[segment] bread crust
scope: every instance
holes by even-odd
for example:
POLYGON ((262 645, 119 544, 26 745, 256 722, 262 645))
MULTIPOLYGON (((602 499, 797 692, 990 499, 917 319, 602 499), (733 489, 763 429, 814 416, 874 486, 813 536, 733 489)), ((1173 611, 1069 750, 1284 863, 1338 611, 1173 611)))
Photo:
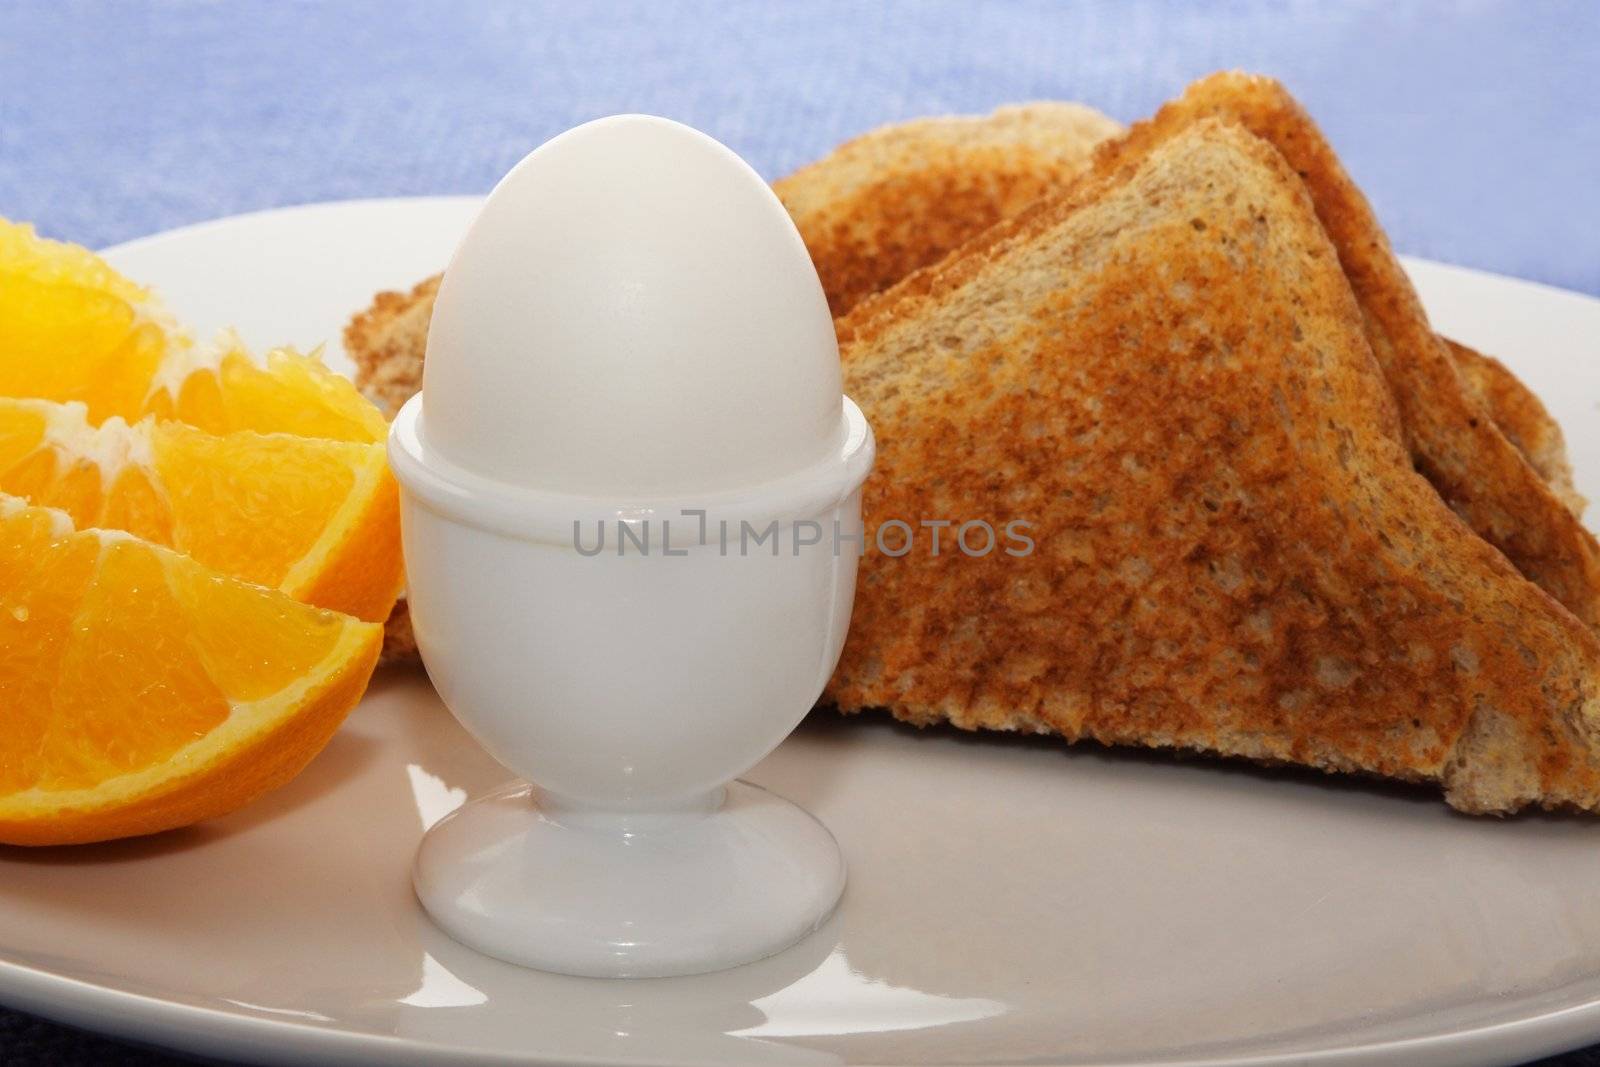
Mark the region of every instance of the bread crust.
POLYGON ((1576 490, 1562 430, 1536 395, 1498 360, 1458 342, 1441 337, 1453 360, 1464 385, 1485 407, 1496 425, 1575 516, 1581 519, 1587 503, 1576 490))

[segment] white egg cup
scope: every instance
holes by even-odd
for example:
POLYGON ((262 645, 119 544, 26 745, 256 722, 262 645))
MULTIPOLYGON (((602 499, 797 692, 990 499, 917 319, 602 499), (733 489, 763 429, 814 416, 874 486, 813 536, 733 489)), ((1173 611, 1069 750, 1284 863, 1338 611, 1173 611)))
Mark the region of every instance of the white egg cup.
POLYGON ((423 659, 443 700, 490 754, 525 780, 462 807, 426 834, 413 875, 418 898, 441 927, 469 946, 523 965, 588 976, 654 976, 715 970, 784 949, 826 919, 843 892, 844 862, 828 829, 787 801, 734 779, 770 752, 812 707, 837 661, 848 626, 862 536, 860 491, 875 450, 862 412, 843 395, 836 337, 818 276, 792 220, 771 190, 739 156, 703 133, 662 118, 627 114, 587 123, 548 141, 517 164, 490 194, 445 271, 430 324, 423 390, 395 419, 388 449, 399 485, 411 618, 423 659))
POLYGON ((411 617, 422 656, 443 701, 493 757, 525 779, 465 805, 428 831, 415 862, 414 887, 427 912, 453 937, 490 955, 543 970, 598 977, 647 977, 715 970, 763 958, 794 943, 829 917, 845 885, 845 863, 830 831, 796 805, 736 778, 776 747, 814 705, 839 657, 849 622, 862 534, 860 489, 874 458, 873 434, 857 406, 843 399, 842 438, 828 457, 781 479, 741 491, 635 505, 511 487, 462 469, 428 446, 422 395, 407 402, 390 431, 389 458, 402 488, 402 522, 411 617), (603 551, 592 552, 601 520, 607 533, 603 551), (631 531, 619 551, 620 521, 631 531))

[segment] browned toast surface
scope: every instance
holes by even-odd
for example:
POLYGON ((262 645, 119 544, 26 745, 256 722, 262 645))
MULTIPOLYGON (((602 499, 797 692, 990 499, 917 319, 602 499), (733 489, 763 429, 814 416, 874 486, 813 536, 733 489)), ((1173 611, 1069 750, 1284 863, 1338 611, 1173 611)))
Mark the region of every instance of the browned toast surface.
POLYGON ((874 424, 880 452, 864 498, 869 525, 894 517, 1031 523, 1035 550, 1022 556, 915 550, 895 559, 872 548, 863 560, 852 632, 829 692, 845 711, 880 706, 911 722, 1056 732, 1069 739, 1174 747, 1438 783, 1463 811, 1508 811, 1528 804, 1596 806, 1600 773, 1593 747, 1600 640, 1467 527, 1413 468, 1396 405, 1366 338, 1360 308, 1304 186, 1274 148, 1237 127, 1198 119, 1152 144, 1133 161, 999 226, 962 252, 863 303, 840 323, 847 388, 874 424))
POLYGON ((1126 137, 1100 147, 1096 166, 1102 172, 1137 164, 1146 154, 1195 123, 1215 116, 1236 122, 1275 146, 1306 185, 1320 222, 1327 231, 1363 313, 1368 339, 1396 397, 1413 460, 1444 498, 1480 535, 1504 552, 1516 566, 1591 626, 1600 626, 1600 547, 1560 496, 1494 422, 1487 405, 1463 383, 1447 345, 1435 335, 1418 298, 1371 209, 1312 120, 1279 83, 1269 78, 1224 72, 1202 79, 1148 120, 1134 125, 1126 137))

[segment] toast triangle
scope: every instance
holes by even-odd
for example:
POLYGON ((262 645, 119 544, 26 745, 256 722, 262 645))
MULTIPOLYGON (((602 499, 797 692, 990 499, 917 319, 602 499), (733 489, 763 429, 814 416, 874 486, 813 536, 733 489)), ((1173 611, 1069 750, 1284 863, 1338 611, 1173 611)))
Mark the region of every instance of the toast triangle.
POLYGON ((880 452, 864 498, 869 521, 1030 522, 1031 553, 966 555, 947 540, 938 556, 925 541, 898 558, 871 546, 863 559, 852 632, 828 692, 844 711, 883 706, 908 722, 1060 733, 1065 738, 1177 748, 1440 784, 1451 804, 1467 812, 1507 812, 1530 805, 1594 809, 1599 803, 1600 640, 1463 523, 1412 465, 1396 404, 1365 336, 1360 308, 1304 186, 1274 148, 1235 125, 1196 119, 1120 166, 995 228, 958 254, 861 304, 840 323, 847 390, 873 421, 880 452))

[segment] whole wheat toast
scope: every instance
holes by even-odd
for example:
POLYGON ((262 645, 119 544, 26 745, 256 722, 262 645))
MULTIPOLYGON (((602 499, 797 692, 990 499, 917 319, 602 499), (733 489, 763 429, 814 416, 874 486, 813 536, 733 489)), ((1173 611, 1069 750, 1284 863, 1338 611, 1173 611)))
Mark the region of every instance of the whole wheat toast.
POLYGON ((1194 123, 1218 116, 1238 123, 1276 147, 1307 187, 1318 218, 1327 231, 1363 313, 1368 339, 1398 401, 1405 434, 1414 462, 1454 510, 1521 570, 1593 628, 1600 625, 1600 547, 1557 488, 1552 488, 1491 417, 1489 406, 1463 381, 1448 345, 1433 332, 1420 302, 1371 209, 1310 117, 1279 83, 1267 77, 1222 72, 1200 80, 1146 121, 1134 125, 1126 136, 1097 149, 1096 169, 1101 174, 1136 165, 1144 156, 1194 123))
POLYGON ((1468 812, 1600 805, 1600 639, 1466 526, 1413 466, 1396 404, 1365 335, 1360 308, 1304 185, 1272 145, 1219 120, 1194 120, 1121 166, 998 226, 963 251, 864 302, 839 323, 847 388, 875 426, 880 454, 864 493, 869 522, 895 517, 1031 523, 1031 554, 912 551, 895 559, 872 546, 863 559, 851 635, 828 693, 846 712, 882 706, 908 722, 1059 733, 1069 739, 1179 748, 1441 784, 1451 805, 1468 812))

